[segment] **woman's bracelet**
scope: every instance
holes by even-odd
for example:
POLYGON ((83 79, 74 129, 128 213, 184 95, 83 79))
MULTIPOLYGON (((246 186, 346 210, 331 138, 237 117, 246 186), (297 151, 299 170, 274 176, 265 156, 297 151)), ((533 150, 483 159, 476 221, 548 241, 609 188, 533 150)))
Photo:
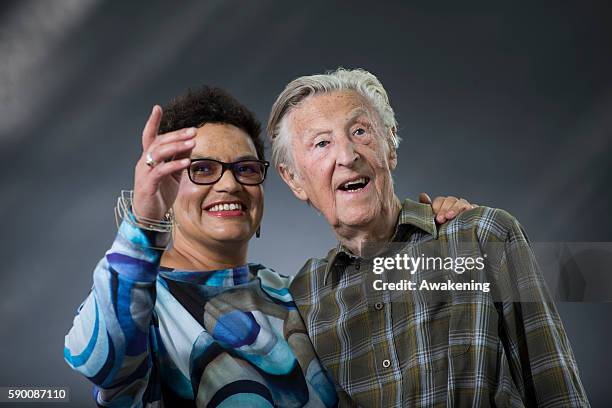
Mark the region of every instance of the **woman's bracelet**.
POLYGON ((133 190, 122 190, 117 202, 115 209, 115 216, 118 229, 121 221, 125 221, 133 226, 144 230, 164 233, 168 233, 172 231, 173 223, 173 215, 171 210, 167 212, 162 220, 157 220, 139 216, 133 212, 133 190))

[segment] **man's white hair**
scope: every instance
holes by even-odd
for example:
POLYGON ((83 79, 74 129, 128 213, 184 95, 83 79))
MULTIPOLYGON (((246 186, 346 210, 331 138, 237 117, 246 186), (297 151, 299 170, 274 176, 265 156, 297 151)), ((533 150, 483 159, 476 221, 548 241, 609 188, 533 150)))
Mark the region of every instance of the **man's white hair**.
POLYGON ((300 77, 290 82, 277 98, 271 110, 267 128, 272 147, 272 160, 275 166, 283 164, 294 170, 293 155, 291 149, 292 140, 289 127, 286 118, 290 112, 304 100, 312 95, 336 91, 349 90, 355 91, 367 100, 378 115, 381 123, 386 130, 383 134, 388 137, 389 146, 396 150, 399 145, 400 139, 396 132, 397 126, 394 112, 390 105, 387 93, 379 80, 371 73, 363 69, 349 69, 340 68, 324 74, 305 76, 300 77))

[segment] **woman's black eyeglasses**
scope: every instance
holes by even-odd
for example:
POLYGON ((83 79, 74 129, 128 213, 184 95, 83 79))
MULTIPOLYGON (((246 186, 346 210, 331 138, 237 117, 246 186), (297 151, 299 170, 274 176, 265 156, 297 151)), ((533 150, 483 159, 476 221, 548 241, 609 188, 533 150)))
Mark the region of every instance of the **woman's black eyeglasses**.
POLYGON ((226 170, 231 169, 233 175, 237 182, 243 185, 259 185, 264 181, 267 173, 267 169, 270 163, 262 160, 242 160, 231 163, 227 163, 212 159, 192 159, 188 171, 189 178, 193 183, 201 185, 208 185, 213 184, 220 180, 226 170))

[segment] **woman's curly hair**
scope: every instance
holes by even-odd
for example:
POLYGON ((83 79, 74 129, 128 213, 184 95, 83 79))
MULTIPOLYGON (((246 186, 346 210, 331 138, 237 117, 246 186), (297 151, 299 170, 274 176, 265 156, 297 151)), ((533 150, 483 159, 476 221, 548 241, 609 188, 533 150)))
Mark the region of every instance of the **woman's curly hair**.
POLYGON ((254 114, 229 93, 221 88, 203 85, 197 88, 190 88, 184 94, 173 99, 164 107, 160 128, 160 134, 169 132, 188 127, 200 127, 207 123, 230 124, 243 130, 251 137, 259 159, 264 160, 264 143, 261 137, 261 125, 254 114))

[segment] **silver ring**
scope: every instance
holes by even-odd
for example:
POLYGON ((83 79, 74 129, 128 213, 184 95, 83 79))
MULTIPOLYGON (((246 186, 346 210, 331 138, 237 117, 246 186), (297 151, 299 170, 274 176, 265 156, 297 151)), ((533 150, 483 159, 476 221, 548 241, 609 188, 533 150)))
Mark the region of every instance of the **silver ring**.
POLYGON ((157 163, 153 158, 151 152, 147 152, 146 157, 146 162, 145 160, 146 165, 152 168, 157 165, 157 163))

